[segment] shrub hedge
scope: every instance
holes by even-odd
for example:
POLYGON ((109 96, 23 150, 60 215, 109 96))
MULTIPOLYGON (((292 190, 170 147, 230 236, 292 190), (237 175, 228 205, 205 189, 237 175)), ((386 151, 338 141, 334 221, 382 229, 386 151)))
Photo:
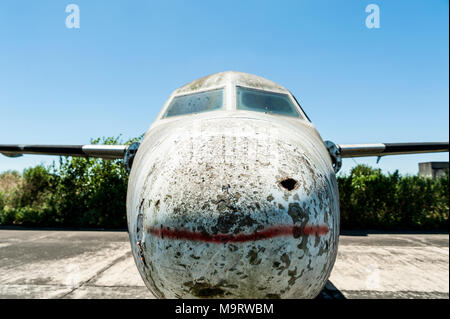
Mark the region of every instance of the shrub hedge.
MULTIPOLYGON (((10 171, 0 174, 0 225, 14 225, 48 227, 80 227, 87 228, 91 227, 100 228, 126 228, 126 208, 125 204, 127 188, 127 175, 120 160, 104 160, 91 158, 71 157, 60 157, 58 166, 54 164, 48 167, 41 165, 31 168, 25 169, 22 175, 10 171), (15 180, 15 186, 8 181, 15 180)), ((91 144, 122 144, 120 137, 91 140, 91 144)), ((142 136, 124 143, 128 144, 141 140, 142 136)))
MULTIPOLYGON (((0 225, 13 225, 51 227, 89 227, 114 229, 126 227, 126 207, 127 175, 120 160, 113 161, 87 158, 60 157, 58 167, 54 164, 48 167, 41 165, 23 170, 23 174, 13 171, 8 171, 0 174, 0 225)), ((400 176, 397 171, 391 174, 383 174, 380 169, 374 169, 364 165, 358 165, 352 169, 349 175, 338 175, 341 213, 341 229, 420 230, 448 230, 449 200, 449 181, 448 170, 445 176, 437 179, 424 178, 417 176, 400 176)), ((120 137, 92 140, 92 144, 120 144, 120 137)), ((142 137, 126 142, 131 143, 142 137)))
POLYGON ((352 169, 348 176, 338 176, 338 181, 340 197, 341 219, 342 229, 418 230, 448 230, 449 202, 449 174, 447 169, 444 176, 436 179, 426 178, 418 176, 400 176, 398 171, 388 174, 383 174, 380 169, 374 169, 364 165, 358 165, 352 169))

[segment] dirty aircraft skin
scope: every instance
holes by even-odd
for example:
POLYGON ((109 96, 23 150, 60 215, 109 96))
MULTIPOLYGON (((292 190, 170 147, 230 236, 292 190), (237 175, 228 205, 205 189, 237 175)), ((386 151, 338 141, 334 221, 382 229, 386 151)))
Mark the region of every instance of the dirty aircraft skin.
POLYGON ((339 211, 337 183, 328 152, 319 134, 297 105, 301 117, 270 115, 263 112, 236 110, 236 87, 242 87, 284 94, 292 98, 287 90, 273 82, 248 74, 225 71, 187 84, 174 92, 147 133, 137 153, 130 173, 127 206, 130 241, 138 243, 133 250, 137 266, 144 280, 155 295, 165 298, 223 297, 238 298, 311 298, 316 296, 326 283, 336 258, 339 229, 339 211), (174 97, 223 88, 223 107, 216 110, 195 114, 161 118, 174 97), (292 185, 283 186, 283 181, 290 181, 292 185))
POLYGON ((46 154, 101 157, 107 159, 125 157, 125 164, 130 170, 127 197, 127 222, 132 252, 138 269, 147 287, 159 298, 315 298, 326 284, 336 259, 339 237, 339 196, 335 173, 340 167, 341 157, 376 156, 399 154, 448 151, 448 143, 367 144, 336 145, 323 140, 296 100, 288 90, 273 82, 251 74, 230 71, 214 74, 192 82, 174 91, 145 135, 141 145, 123 146, 59 146, 0 145, 0 151, 9 157, 24 154, 46 154))

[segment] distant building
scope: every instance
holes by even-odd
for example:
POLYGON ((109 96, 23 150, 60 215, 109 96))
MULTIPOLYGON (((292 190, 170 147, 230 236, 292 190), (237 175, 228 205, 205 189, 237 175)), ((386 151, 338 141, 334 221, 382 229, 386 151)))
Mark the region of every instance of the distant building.
POLYGON ((423 177, 434 178, 440 177, 444 175, 445 171, 449 169, 449 162, 426 162, 422 163, 419 163, 419 175, 423 177))

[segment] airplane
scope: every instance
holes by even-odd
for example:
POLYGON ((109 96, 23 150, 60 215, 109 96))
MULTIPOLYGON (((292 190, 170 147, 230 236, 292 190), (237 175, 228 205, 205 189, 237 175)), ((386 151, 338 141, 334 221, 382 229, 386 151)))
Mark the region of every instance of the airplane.
POLYGON ((449 142, 420 143, 336 144, 330 141, 324 141, 296 99, 287 89, 276 83, 255 75, 232 71, 211 74, 187 84, 172 93, 140 143, 129 145, 0 145, 0 153, 13 157, 29 154, 93 157, 108 159, 122 159, 129 176, 126 204, 128 232, 135 263, 146 286, 157 298, 315 298, 324 287, 333 267, 338 250, 340 217, 339 198, 336 174, 341 167, 343 158, 436 152, 449 152, 449 142))

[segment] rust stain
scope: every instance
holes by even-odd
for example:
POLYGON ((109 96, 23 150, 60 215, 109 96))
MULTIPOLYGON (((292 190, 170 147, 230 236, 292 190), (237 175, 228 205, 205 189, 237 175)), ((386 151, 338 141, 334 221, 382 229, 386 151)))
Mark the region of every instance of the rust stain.
POLYGON ((137 244, 139 251, 139 253, 141 260, 144 264, 145 265, 146 265, 145 256, 144 258, 143 249, 140 241, 138 241, 137 244))

